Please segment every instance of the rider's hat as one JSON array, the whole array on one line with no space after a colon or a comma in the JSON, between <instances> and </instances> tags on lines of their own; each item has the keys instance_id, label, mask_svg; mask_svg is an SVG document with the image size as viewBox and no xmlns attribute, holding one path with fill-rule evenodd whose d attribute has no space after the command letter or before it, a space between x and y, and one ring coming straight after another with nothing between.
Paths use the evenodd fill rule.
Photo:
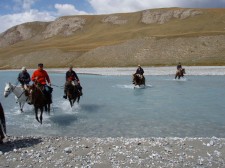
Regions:
<instances>
[{"instance_id":1,"label":"rider's hat","mask_svg":"<svg viewBox=\"0 0 225 168\"><path fill-rule=\"evenodd\" d=\"M22 69L20 70L25 71L26 69L26 67L22 67Z\"/></svg>"},{"instance_id":2,"label":"rider's hat","mask_svg":"<svg viewBox=\"0 0 225 168\"><path fill-rule=\"evenodd\" d=\"M38 67L43 66L43 63L39 63L38 66Z\"/></svg>"},{"instance_id":3,"label":"rider's hat","mask_svg":"<svg viewBox=\"0 0 225 168\"><path fill-rule=\"evenodd\" d=\"M138 67L141 67L139 63Z\"/></svg>"}]
</instances>

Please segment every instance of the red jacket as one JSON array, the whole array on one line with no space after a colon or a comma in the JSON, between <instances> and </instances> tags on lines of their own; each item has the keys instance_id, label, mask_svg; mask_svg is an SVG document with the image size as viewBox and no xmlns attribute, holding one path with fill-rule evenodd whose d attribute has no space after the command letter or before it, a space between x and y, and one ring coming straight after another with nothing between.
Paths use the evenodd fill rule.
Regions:
<instances>
[{"instance_id":1,"label":"red jacket","mask_svg":"<svg viewBox=\"0 0 225 168\"><path fill-rule=\"evenodd\" d=\"M33 82L37 82L36 81L41 84L44 85L46 84L46 80L49 84L50 82L51 84L50 79L46 71L44 70L39 70L39 69L35 71L34 72L31 79Z\"/></svg>"}]
</instances>

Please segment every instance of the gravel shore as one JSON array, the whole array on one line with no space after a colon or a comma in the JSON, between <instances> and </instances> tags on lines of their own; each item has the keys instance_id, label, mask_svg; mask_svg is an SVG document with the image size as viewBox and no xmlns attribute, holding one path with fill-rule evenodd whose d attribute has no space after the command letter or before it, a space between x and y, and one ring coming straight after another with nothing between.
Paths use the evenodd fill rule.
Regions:
<instances>
[{"instance_id":1,"label":"gravel shore","mask_svg":"<svg viewBox=\"0 0 225 168\"><path fill-rule=\"evenodd\" d=\"M43 168L60 167L82 167L89 168L93 167L97 168L132 167L137 168L150 167L154 167L158 168L163 167L185 167L189 168L198 167L225 167L225 139L213 137L211 138L89 138L59 137L8 137L5 143L0 145L0 168L7 167L13 168L14 167L39 167Z\"/></svg>"}]
</instances>

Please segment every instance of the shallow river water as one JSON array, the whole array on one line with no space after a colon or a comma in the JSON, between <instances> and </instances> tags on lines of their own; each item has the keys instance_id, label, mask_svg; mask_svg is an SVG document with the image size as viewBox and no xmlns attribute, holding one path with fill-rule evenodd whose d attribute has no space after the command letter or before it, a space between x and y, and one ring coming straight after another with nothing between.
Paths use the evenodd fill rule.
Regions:
<instances>
[{"instance_id":1,"label":"shallow river water","mask_svg":"<svg viewBox=\"0 0 225 168\"><path fill-rule=\"evenodd\" d=\"M16 83L16 80L18 72L14 71L0 71L1 80L0 83L0 89L1 93L0 100L4 108L7 122L7 134L16 136L23 135L60 136L104 137L211 137L213 136L225 138L225 76L188 76L184 79L175 81L173 76L169 75L151 76L146 74L146 82L147 86L143 89L139 88L135 89L131 83L131 76L127 75L119 76L109 76L79 74L84 94L81 98L80 103L71 108L68 101L62 98L63 94L63 89L55 86L53 93L53 103L50 115L44 114L43 124L38 123L35 118L33 107L25 104L24 113L19 112L19 108L12 93L8 98L4 98L3 93L6 82ZM63 73L54 73L49 73L53 85L63 86L65 77Z\"/></svg>"}]
</instances>

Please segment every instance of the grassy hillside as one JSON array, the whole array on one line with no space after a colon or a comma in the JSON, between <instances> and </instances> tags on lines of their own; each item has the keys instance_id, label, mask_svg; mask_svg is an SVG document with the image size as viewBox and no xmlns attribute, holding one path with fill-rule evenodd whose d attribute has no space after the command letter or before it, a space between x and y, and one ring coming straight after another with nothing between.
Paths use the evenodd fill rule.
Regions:
<instances>
[{"instance_id":1,"label":"grassy hillside","mask_svg":"<svg viewBox=\"0 0 225 168\"><path fill-rule=\"evenodd\" d=\"M43 23L40 27L40 23L36 22L25 24L24 29L32 30L32 34L30 38L24 40L22 39L11 45L5 46L0 48L0 68L11 68L20 67L25 64L29 67L34 67L39 62L44 62L49 67L62 67L66 66L72 62L78 66L86 66L90 67L95 66L135 66L139 63L149 66L156 65L171 65L175 64L179 61L191 65L225 65L225 48L221 45L225 45L225 40L223 40L225 33L225 9L193 9L201 13L194 16L190 16L184 19L172 17L164 23L155 22L150 24L142 23L143 11L132 13L105 15L72 16L62 17L65 19L79 17L86 20L84 26L68 36L62 35L60 33L49 38L43 38L42 34L50 23ZM167 9L159 9L151 10L151 12L156 11L162 14L162 18L171 16L164 12L182 10L178 8L171 8ZM118 24L110 22L103 22L103 19L110 17L117 17L116 21L126 21L126 23ZM184 58L178 55L187 52ZM184 41L185 48L180 44ZM212 39L216 42L213 44L210 42ZM194 50L186 52L187 48ZM2 41L5 36L0 35ZM205 42L205 49L201 48L204 44ZM157 54L162 56L157 59ZM200 37L206 37L203 41ZM143 52L148 50L152 53ZM189 61L195 59L199 61ZM203 52L208 49L208 52ZM210 57L208 53L212 54Z\"/></svg>"}]
</instances>

